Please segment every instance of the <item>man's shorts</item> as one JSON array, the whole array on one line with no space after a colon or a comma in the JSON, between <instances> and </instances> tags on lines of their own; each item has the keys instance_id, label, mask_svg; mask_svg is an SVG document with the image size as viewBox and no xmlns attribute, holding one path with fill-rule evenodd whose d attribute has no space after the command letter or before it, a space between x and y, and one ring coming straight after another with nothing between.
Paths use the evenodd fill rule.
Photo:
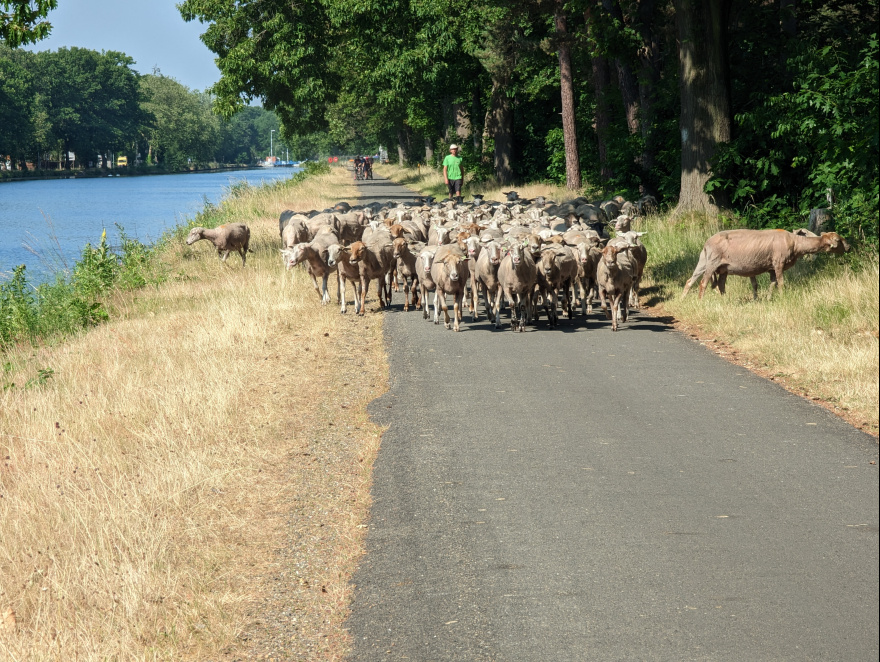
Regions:
<instances>
[{"instance_id":1,"label":"man's shorts","mask_svg":"<svg viewBox=\"0 0 880 662\"><path fill-rule=\"evenodd\" d=\"M448 183L449 193L449 197L460 197L461 195L462 181L464 180L460 179L454 180L450 179Z\"/></svg>"}]
</instances>

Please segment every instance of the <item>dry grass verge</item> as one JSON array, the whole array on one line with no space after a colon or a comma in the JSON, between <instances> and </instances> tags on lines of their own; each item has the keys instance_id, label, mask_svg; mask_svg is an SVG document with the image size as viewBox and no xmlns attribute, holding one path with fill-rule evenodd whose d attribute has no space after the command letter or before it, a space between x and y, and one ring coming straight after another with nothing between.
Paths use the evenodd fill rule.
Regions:
<instances>
[{"instance_id":1,"label":"dry grass verge","mask_svg":"<svg viewBox=\"0 0 880 662\"><path fill-rule=\"evenodd\" d=\"M368 513L370 474L381 431L366 418L365 405L385 388L386 371L379 316L342 317L334 306L322 307L306 275L300 270L284 273L278 256L277 217L283 208L320 208L355 195L347 173L341 168L292 190L242 191L225 211L252 226L254 253L243 270L233 256L222 266L208 242L171 246L164 257L173 280L154 290L143 290L114 302L120 318L61 345L5 355L6 380L25 385L0 392L0 660L202 660L254 658L269 654L285 659L341 659L348 646L343 624L349 600L348 579L362 550L363 523Z\"/></svg>"}]
</instances>

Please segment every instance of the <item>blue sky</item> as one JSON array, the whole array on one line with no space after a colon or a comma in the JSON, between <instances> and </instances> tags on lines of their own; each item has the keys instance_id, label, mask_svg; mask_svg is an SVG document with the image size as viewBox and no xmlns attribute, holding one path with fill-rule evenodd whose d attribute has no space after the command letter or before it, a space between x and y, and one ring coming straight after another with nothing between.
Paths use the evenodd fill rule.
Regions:
<instances>
[{"instance_id":1,"label":"blue sky","mask_svg":"<svg viewBox=\"0 0 880 662\"><path fill-rule=\"evenodd\" d=\"M99 51L120 51L135 59L133 68L140 73L151 73L157 66L163 75L173 78L192 90L203 90L219 80L220 74L214 62L214 55L198 38L207 27L197 21L185 23L175 5L180 0L58 0L58 8L49 13L48 18L53 27L50 37L27 47L33 51L57 50L62 47L81 47Z\"/></svg>"}]
</instances>

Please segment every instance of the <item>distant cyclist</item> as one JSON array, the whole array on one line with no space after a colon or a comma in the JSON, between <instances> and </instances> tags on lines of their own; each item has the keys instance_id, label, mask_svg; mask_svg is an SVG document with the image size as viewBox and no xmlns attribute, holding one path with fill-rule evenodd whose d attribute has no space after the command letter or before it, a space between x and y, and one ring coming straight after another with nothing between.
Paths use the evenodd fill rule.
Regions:
<instances>
[{"instance_id":1,"label":"distant cyclist","mask_svg":"<svg viewBox=\"0 0 880 662\"><path fill-rule=\"evenodd\" d=\"M372 165L372 157L366 156L363 160L363 165L364 175L365 179L373 180Z\"/></svg>"}]
</instances>

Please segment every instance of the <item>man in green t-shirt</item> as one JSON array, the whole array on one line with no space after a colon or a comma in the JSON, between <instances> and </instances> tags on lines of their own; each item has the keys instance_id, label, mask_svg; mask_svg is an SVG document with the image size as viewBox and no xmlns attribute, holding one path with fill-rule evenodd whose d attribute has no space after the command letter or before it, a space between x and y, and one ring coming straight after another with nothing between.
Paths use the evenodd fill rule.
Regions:
<instances>
[{"instance_id":1,"label":"man in green t-shirt","mask_svg":"<svg viewBox=\"0 0 880 662\"><path fill-rule=\"evenodd\" d=\"M449 197L456 200L458 203L462 202L461 190L463 178L463 170L461 165L462 159L458 154L459 148L455 143L450 146L450 154L445 157L443 163L443 172L445 181L449 191Z\"/></svg>"}]
</instances>

